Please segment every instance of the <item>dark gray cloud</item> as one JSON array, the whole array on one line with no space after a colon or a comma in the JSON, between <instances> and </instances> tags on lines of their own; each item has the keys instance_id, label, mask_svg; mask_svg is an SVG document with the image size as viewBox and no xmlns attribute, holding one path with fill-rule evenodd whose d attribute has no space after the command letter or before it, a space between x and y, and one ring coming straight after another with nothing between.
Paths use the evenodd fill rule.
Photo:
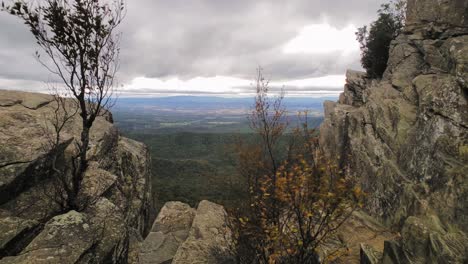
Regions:
<instances>
[{"instance_id":1,"label":"dark gray cloud","mask_svg":"<svg viewBox=\"0 0 468 264\"><path fill-rule=\"evenodd\" d=\"M355 52L345 56L335 53L317 55L313 54L284 54L281 49L284 44L295 37L304 26L325 22L339 29L351 24L358 26L368 23L375 17L375 11L384 0L269 0L127 0L127 17L120 28L123 33L121 52L121 70L118 78L125 83L139 76L154 78L176 78L187 79L199 76L207 77L221 75L243 78L251 78L255 73L255 68L259 65L263 66L268 76L273 79L291 80L337 74L343 74L346 68L359 68L359 53ZM36 81L47 81L52 77L34 58L35 41L21 21L5 13L0 13L0 78Z\"/></svg>"}]
</instances>

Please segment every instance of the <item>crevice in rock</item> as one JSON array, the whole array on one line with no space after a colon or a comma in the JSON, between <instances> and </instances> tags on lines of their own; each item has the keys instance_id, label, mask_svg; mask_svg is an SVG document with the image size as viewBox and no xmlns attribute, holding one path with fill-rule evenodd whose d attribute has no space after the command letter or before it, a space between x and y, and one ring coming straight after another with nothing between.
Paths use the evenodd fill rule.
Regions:
<instances>
[{"instance_id":1,"label":"crevice in rock","mask_svg":"<svg viewBox=\"0 0 468 264\"><path fill-rule=\"evenodd\" d=\"M2 164L0 164L0 169L5 167L15 165L29 163L34 161L32 160L28 160L26 161L15 161L9 162Z\"/></svg>"},{"instance_id":2,"label":"crevice in rock","mask_svg":"<svg viewBox=\"0 0 468 264\"><path fill-rule=\"evenodd\" d=\"M453 125L461 127L465 129L468 129L468 126L465 125L460 123L445 115L438 111L433 110L432 108L428 110L429 112L430 113L436 116L437 116L441 117L450 121Z\"/></svg>"},{"instance_id":3,"label":"crevice in rock","mask_svg":"<svg viewBox=\"0 0 468 264\"><path fill-rule=\"evenodd\" d=\"M23 102L20 100L11 100L13 101L1 102L0 103L0 107L5 107L5 108L14 106L18 104L20 104Z\"/></svg>"},{"instance_id":4,"label":"crevice in rock","mask_svg":"<svg viewBox=\"0 0 468 264\"><path fill-rule=\"evenodd\" d=\"M34 248L26 251L23 251L20 253L16 255L19 256L25 255L38 250L51 249L59 249L67 245L63 243L61 244L60 244L52 246Z\"/></svg>"},{"instance_id":5,"label":"crevice in rock","mask_svg":"<svg viewBox=\"0 0 468 264\"><path fill-rule=\"evenodd\" d=\"M83 252L79 257L75 263L88 263L88 261L84 261L91 256L95 255L96 250L99 243L98 241L94 241L89 248L88 248L84 251Z\"/></svg>"},{"instance_id":6,"label":"crevice in rock","mask_svg":"<svg viewBox=\"0 0 468 264\"><path fill-rule=\"evenodd\" d=\"M413 40L410 40L409 39L408 44L416 49L421 57L422 63L423 64L418 66L419 72L423 72L424 70L428 71L427 70L431 69L431 67L429 63L425 59L427 55L424 49L420 46Z\"/></svg>"},{"instance_id":7,"label":"crevice in rock","mask_svg":"<svg viewBox=\"0 0 468 264\"><path fill-rule=\"evenodd\" d=\"M349 119L349 113L346 113L344 125L343 130L343 148L341 152L342 154L339 158L339 168L343 169L345 168L345 164L347 164L347 160L346 156L348 155L349 151L349 128L350 124Z\"/></svg>"},{"instance_id":8,"label":"crevice in rock","mask_svg":"<svg viewBox=\"0 0 468 264\"><path fill-rule=\"evenodd\" d=\"M41 171L38 167L44 167L44 156L30 163L27 167L21 174L16 177L9 183L0 188L0 205L4 204L11 200L15 199L18 195L28 189L34 184L34 180L28 181L28 179L33 179L37 173Z\"/></svg>"},{"instance_id":9,"label":"crevice in rock","mask_svg":"<svg viewBox=\"0 0 468 264\"><path fill-rule=\"evenodd\" d=\"M40 103L34 107L29 107L22 103L20 103L21 105L22 106L28 109L33 110L38 110L38 109L43 107L51 103L53 101L45 101Z\"/></svg>"},{"instance_id":10,"label":"crevice in rock","mask_svg":"<svg viewBox=\"0 0 468 264\"><path fill-rule=\"evenodd\" d=\"M103 257L102 263L122 263L122 259L126 259L125 258L128 254L127 250L124 251L126 252L121 252L121 254L116 254L118 248L119 247L115 246ZM128 249L128 244L123 247L126 249Z\"/></svg>"},{"instance_id":11,"label":"crevice in rock","mask_svg":"<svg viewBox=\"0 0 468 264\"><path fill-rule=\"evenodd\" d=\"M57 149L51 151L34 160L30 161L14 162L14 164L8 164L7 166L18 164L22 164L29 163L29 165L17 176L8 184L0 188L0 205L4 204L11 200L15 199L19 194L26 191L33 186L40 182L49 178L51 165L51 160L50 155L54 152L59 153L59 156L63 156L63 153L67 147L72 141L71 139L60 144Z\"/></svg>"},{"instance_id":12,"label":"crevice in rock","mask_svg":"<svg viewBox=\"0 0 468 264\"><path fill-rule=\"evenodd\" d=\"M17 255L26 248L37 235L42 231L44 226L42 224L38 224L38 225L32 227L24 230L18 234L17 234L15 238L10 241L1 249L0 250L0 259L9 256L15 256Z\"/></svg>"},{"instance_id":13,"label":"crevice in rock","mask_svg":"<svg viewBox=\"0 0 468 264\"><path fill-rule=\"evenodd\" d=\"M460 88L461 86L462 93L465 99L468 100L468 86L466 86L466 84L462 81L458 79L457 80L458 84L459 82Z\"/></svg>"}]
</instances>

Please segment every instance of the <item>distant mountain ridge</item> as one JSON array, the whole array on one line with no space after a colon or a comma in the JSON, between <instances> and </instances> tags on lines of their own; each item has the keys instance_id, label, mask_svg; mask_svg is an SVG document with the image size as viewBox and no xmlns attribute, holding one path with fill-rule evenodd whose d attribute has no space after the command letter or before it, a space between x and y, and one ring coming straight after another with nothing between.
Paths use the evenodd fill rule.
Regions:
<instances>
[{"instance_id":1,"label":"distant mountain ridge","mask_svg":"<svg viewBox=\"0 0 468 264\"><path fill-rule=\"evenodd\" d=\"M254 102L254 97L246 97L232 98L209 96L172 96L170 97L142 98L133 98L127 97L118 99L115 108L119 109L120 108L126 109L131 108L151 107L172 108L203 109L230 108L250 108ZM306 109L322 110L324 101L329 100L336 100L338 97L331 97L326 97L313 98L309 97L285 97L283 102L286 108L297 109L299 108Z\"/></svg>"}]
</instances>

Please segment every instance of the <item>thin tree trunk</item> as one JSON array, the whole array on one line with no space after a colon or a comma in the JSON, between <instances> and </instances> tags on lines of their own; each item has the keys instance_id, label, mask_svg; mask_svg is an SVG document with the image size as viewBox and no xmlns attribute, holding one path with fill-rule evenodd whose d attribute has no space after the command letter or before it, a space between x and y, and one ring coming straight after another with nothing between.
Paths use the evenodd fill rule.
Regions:
<instances>
[{"instance_id":1,"label":"thin tree trunk","mask_svg":"<svg viewBox=\"0 0 468 264\"><path fill-rule=\"evenodd\" d=\"M70 199L70 206L74 209L79 210L80 206L77 200L79 192L80 191L85 172L88 166L87 153L89 145L89 135L90 127L83 121L83 128L81 134L81 141L79 157L79 163L78 170L74 173L72 181L72 185L73 189Z\"/></svg>"}]
</instances>

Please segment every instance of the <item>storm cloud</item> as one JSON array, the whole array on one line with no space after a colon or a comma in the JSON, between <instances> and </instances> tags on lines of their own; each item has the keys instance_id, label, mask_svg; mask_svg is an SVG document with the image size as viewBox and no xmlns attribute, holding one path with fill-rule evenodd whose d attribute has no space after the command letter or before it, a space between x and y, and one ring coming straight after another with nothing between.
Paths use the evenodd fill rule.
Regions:
<instances>
[{"instance_id":1,"label":"storm cloud","mask_svg":"<svg viewBox=\"0 0 468 264\"><path fill-rule=\"evenodd\" d=\"M371 21L376 15L376 11L383 0L321 0L272 0L268 1L256 0L130 0L127 3L127 15L119 30L124 34L121 45L121 65L118 77L124 87L138 77L161 80L177 79L182 81L200 77L208 78L218 76L224 76L248 80L253 80L257 66L262 66L267 77L276 82L283 82L334 75L344 75L346 68L360 69L358 48L346 52L338 50L324 51L319 53L297 52L285 52L284 47L299 35L304 28L311 25L325 25L339 32L351 26L358 27ZM36 47L34 39L20 20L3 12L0 16L0 88L8 88L32 90L41 90L37 86L54 78L33 57ZM309 41L320 42L322 36L318 35ZM216 91L193 91L194 94L211 93ZM153 87L142 87L140 93L149 91ZM160 92L170 94L171 88L161 89ZM306 89L322 90L321 86L312 86ZM186 93L191 92L190 87L180 88ZM298 91L305 91L305 87L297 87ZM137 94L138 86L132 90ZM289 88L294 91L294 85Z\"/></svg>"}]
</instances>

